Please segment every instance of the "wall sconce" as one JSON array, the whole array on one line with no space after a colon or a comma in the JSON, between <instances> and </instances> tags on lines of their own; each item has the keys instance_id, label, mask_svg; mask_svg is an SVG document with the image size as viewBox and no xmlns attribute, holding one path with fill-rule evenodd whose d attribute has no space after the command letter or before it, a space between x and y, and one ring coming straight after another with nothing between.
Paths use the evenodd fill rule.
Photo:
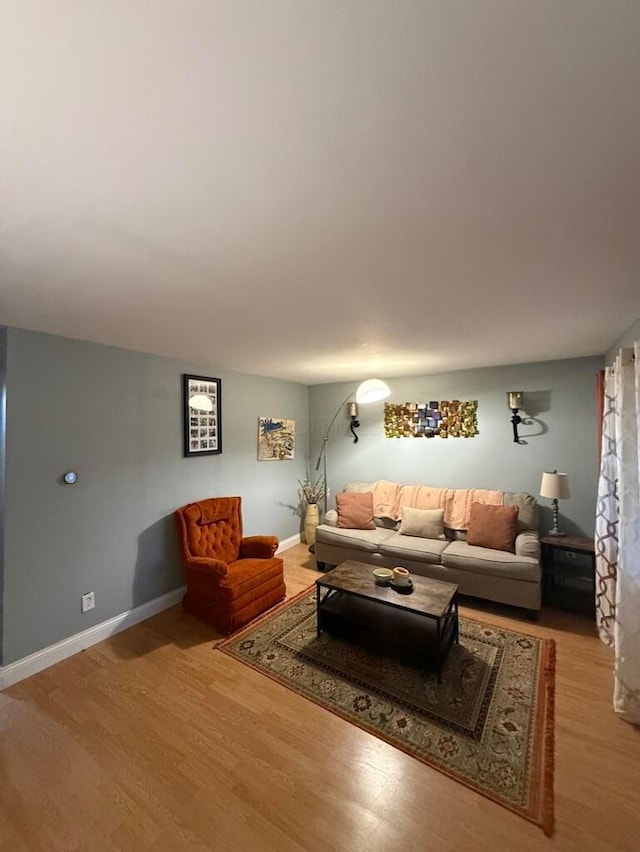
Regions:
<instances>
[{"instance_id":1,"label":"wall sconce","mask_svg":"<svg viewBox=\"0 0 640 852\"><path fill-rule=\"evenodd\" d=\"M523 391L518 391L516 392L508 392L508 406L512 412L511 422L513 429L513 441L519 444L518 426L522 421L522 419L517 412L522 408Z\"/></svg>"},{"instance_id":2,"label":"wall sconce","mask_svg":"<svg viewBox=\"0 0 640 852\"><path fill-rule=\"evenodd\" d=\"M350 402L348 405L348 412L351 419L350 430L354 437L353 443L357 443L359 439L355 429L361 427L358 419L358 404L355 402Z\"/></svg>"}]
</instances>

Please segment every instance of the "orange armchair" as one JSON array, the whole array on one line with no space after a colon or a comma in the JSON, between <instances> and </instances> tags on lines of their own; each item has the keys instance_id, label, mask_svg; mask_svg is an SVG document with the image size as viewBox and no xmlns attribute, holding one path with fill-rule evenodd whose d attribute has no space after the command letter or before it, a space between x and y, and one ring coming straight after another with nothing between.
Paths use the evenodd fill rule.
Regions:
<instances>
[{"instance_id":1,"label":"orange armchair","mask_svg":"<svg viewBox=\"0 0 640 852\"><path fill-rule=\"evenodd\" d=\"M279 542L276 536L257 536L243 537L240 497L221 497L191 503L176 510L175 515L187 589L183 602L184 609L210 623L224 634L232 633L283 599L286 593L283 568L283 560L274 556Z\"/></svg>"}]
</instances>

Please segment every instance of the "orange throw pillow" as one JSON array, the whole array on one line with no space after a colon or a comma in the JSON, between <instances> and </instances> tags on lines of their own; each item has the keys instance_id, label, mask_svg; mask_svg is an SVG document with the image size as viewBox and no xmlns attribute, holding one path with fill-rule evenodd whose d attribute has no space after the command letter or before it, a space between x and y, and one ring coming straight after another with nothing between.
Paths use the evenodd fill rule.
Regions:
<instances>
[{"instance_id":1,"label":"orange throw pillow","mask_svg":"<svg viewBox=\"0 0 640 852\"><path fill-rule=\"evenodd\" d=\"M336 495L336 504L338 516L337 527L351 529L375 529L373 510L373 492L341 492Z\"/></svg>"},{"instance_id":2,"label":"orange throw pillow","mask_svg":"<svg viewBox=\"0 0 640 852\"><path fill-rule=\"evenodd\" d=\"M469 525L467 533L467 544L505 551L513 552L517 528L518 512L518 506L497 506L478 503L472 503L471 507Z\"/></svg>"}]
</instances>

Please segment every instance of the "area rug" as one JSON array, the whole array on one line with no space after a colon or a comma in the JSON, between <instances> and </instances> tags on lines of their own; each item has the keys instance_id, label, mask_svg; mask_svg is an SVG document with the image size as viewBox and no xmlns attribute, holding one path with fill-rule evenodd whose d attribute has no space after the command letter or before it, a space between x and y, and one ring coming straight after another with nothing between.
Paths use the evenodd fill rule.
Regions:
<instances>
[{"instance_id":1,"label":"area rug","mask_svg":"<svg viewBox=\"0 0 640 852\"><path fill-rule=\"evenodd\" d=\"M549 835L553 832L553 797L555 642L460 617L460 644L452 647L444 666L440 686L435 674L421 667L404 664L390 655L368 650L326 633L316 636L315 588L311 587L220 644L217 648L505 807L536 824Z\"/></svg>"}]
</instances>

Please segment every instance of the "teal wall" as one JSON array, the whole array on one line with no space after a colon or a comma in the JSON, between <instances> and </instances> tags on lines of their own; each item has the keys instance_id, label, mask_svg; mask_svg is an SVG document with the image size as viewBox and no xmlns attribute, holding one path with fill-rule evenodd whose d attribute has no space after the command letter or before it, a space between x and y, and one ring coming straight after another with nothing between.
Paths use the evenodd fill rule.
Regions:
<instances>
[{"instance_id":1,"label":"teal wall","mask_svg":"<svg viewBox=\"0 0 640 852\"><path fill-rule=\"evenodd\" d=\"M385 438L383 432L383 402L359 407L360 439L356 445L352 441L346 407L333 426L328 446L328 477L332 493L341 489L348 480L385 480L453 487L474 487L528 492L538 497L542 471L557 469L568 473L572 494L571 499L560 502L561 526L567 533L593 535L597 479L595 377L604 360L598 357L515 365L398 379L386 379L393 392L388 401L398 403L436 399L477 399L479 435L472 439L452 438ZM310 391L313 462L321 447L323 432L340 403L358 382L313 386ZM523 415L528 421L520 427L521 444L514 444L506 395L511 389L524 391ZM551 513L543 498L539 498L543 510L541 529L551 528Z\"/></svg>"},{"instance_id":2,"label":"teal wall","mask_svg":"<svg viewBox=\"0 0 640 852\"><path fill-rule=\"evenodd\" d=\"M273 533L283 539L300 532L300 517L296 514L298 479L304 477L308 438L308 389L304 385L218 370L215 364L194 364L59 337L9 328L6 335L7 414L4 549L4 611L2 662L3 666L181 586L182 581L172 514L177 506L212 495L242 495L245 534ZM222 379L223 453L217 456L186 458L182 457L181 373L217 376ZM257 427L259 415L296 419L297 443L295 460L257 462ZM90 589L96 592L96 609L84 615L80 611L80 595ZM61 485L61 474L70 468L79 472L77 485Z\"/></svg>"},{"instance_id":3,"label":"teal wall","mask_svg":"<svg viewBox=\"0 0 640 852\"><path fill-rule=\"evenodd\" d=\"M173 509L187 502L214 495L239 494L243 497L246 534L273 533L284 539L300 532L297 495L298 483L315 464L327 423L357 382L308 387L298 384L218 370L215 364L195 364L11 328L0 331L0 388L6 379L6 435L0 435L0 537L1 661L4 666L174 589L182 584L173 520ZM472 439L384 439L382 403L360 407L360 442L352 444L346 406L334 424L329 443L329 477L333 493L349 480L385 478L410 483L523 490L537 495L542 471L555 468L569 472L573 497L561 503L561 525L568 532L590 535L593 531L596 482L594 375L603 365L603 358L585 358L389 380L392 402L435 399L478 399L479 436ZM186 372L222 378L223 454L189 459L182 456L181 374ZM296 419L297 443L294 461L257 462L257 423L259 415ZM523 390L529 421L520 428L524 444L513 444L506 400L507 390ZM90 589L96 591L96 610L80 613L80 595ZM80 476L76 486L61 485L61 473L74 468ZM550 510L545 506L542 528L551 526Z\"/></svg>"}]
</instances>

